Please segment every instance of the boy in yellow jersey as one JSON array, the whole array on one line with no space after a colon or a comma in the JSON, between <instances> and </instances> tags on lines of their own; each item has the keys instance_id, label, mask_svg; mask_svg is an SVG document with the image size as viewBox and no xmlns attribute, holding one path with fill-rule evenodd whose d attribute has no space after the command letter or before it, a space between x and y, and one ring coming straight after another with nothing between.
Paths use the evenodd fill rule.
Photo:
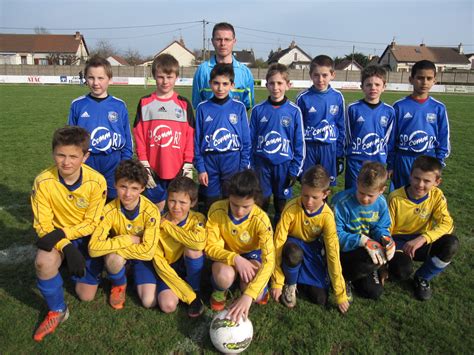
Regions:
<instances>
[{"instance_id":1,"label":"boy in yellow jersey","mask_svg":"<svg viewBox=\"0 0 474 355\"><path fill-rule=\"evenodd\" d=\"M55 131L52 142L54 165L40 173L36 178L32 189L31 202L34 218L33 225L39 238L36 244L38 248L35 261L38 288L47 303L49 311L45 319L35 331L34 340L40 342L47 335L53 333L59 324L65 321L69 315L62 288L63 280L59 272L62 261L66 259L68 268L73 277L76 293L81 300L89 301L94 298L99 282L99 276L103 267L103 260L90 258L87 252L89 238L98 224L105 203L107 191L105 178L100 174L84 164L89 155L89 135L87 131L77 126L67 126Z\"/></svg>"},{"instance_id":2,"label":"boy in yellow jersey","mask_svg":"<svg viewBox=\"0 0 474 355\"><path fill-rule=\"evenodd\" d=\"M391 231L397 248L394 258L389 262L389 273L399 279L408 279L413 272L413 261L423 261L422 265L415 273L414 277L415 297L421 300L427 300L431 298L432 292L430 285L430 281L450 264L459 247L459 241L455 235L451 234L454 229L453 220L448 211L446 198L443 193L438 187L441 182L442 165L436 157L420 156L414 162L410 176L410 184L393 191L389 196L389 210L392 221Z\"/></svg>"},{"instance_id":3,"label":"boy in yellow jersey","mask_svg":"<svg viewBox=\"0 0 474 355\"><path fill-rule=\"evenodd\" d=\"M275 236L276 264L275 270L272 276L272 297L292 309L296 306L296 289L297 285L306 290L312 303L326 305L328 298L329 274L334 291L339 310L345 314L349 308L349 304L345 289L345 285L339 257L339 243L336 231L336 226L333 213L325 201L330 192L330 177L321 165L315 165L305 172L301 181L301 196L293 199L287 203L276 229Z\"/></svg>"},{"instance_id":4,"label":"boy in yellow jersey","mask_svg":"<svg viewBox=\"0 0 474 355\"><path fill-rule=\"evenodd\" d=\"M212 281L214 289L210 301L212 309L217 311L225 309L227 291L239 276L240 282L240 288L244 293L230 306L227 317L237 322L242 318L247 318L251 306L254 301L260 304L267 304L269 296L267 285L275 264L275 258L272 227L268 215L255 203L261 199L261 191L256 174L250 170L244 170L232 176L229 186L229 198L214 203L209 212L206 227L208 238L205 253L214 262L212 266Z\"/></svg>"},{"instance_id":5,"label":"boy in yellow jersey","mask_svg":"<svg viewBox=\"0 0 474 355\"><path fill-rule=\"evenodd\" d=\"M127 282L125 265L128 260L140 260L151 261L154 255L160 235L159 231L160 213L156 205L145 197L140 195L144 190L148 179L148 172L140 162L133 160L122 160L115 171L115 188L117 192L117 197L105 206L100 223L93 234L89 243L89 252L92 257L104 256L105 264L112 286L109 301L110 305L115 309L122 309L125 303Z\"/></svg>"},{"instance_id":6,"label":"boy in yellow jersey","mask_svg":"<svg viewBox=\"0 0 474 355\"><path fill-rule=\"evenodd\" d=\"M204 264L203 250L206 244L205 216L190 209L196 205L198 196L198 187L193 180L184 176L173 179L168 187L167 205L168 211L163 216L161 223L161 235L156 254L153 260L153 265L158 277L155 285L149 285L148 294L151 299L155 294L155 301L163 312L168 313L174 312L180 300L188 304L188 316L192 318L200 316L203 312L204 308L200 295L201 274Z\"/></svg>"}]
</instances>

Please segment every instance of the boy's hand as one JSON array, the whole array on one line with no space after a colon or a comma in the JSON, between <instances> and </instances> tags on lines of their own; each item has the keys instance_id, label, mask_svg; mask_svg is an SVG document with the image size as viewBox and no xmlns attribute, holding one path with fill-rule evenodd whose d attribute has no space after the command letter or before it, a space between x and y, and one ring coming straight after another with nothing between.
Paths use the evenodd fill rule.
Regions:
<instances>
[{"instance_id":1,"label":"boy's hand","mask_svg":"<svg viewBox=\"0 0 474 355\"><path fill-rule=\"evenodd\" d=\"M258 272L259 267L248 260L239 255L237 255L234 259L234 261L235 267L239 275L241 280L246 283L248 283L255 277L257 270Z\"/></svg>"},{"instance_id":2,"label":"boy's hand","mask_svg":"<svg viewBox=\"0 0 474 355\"><path fill-rule=\"evenodd\" d=\"M200 184L206 186L207 188L208 184L208 176L207 172L203 172L198 175L198 179Z\"/></svg>"},{"instance_id":3,"label":"boy's hand","mask_svg":"<svg viewBox=\"0 0 474 355\"><path fill-rule=\"evenodd\" d=\"M244 294L236 300L229 308L229 310L226 316L226 318L230 319L235 322L239 322L242 317L244 320L248 318L249 310L253 301L251 297L245 294Z\"/></svg>"},{"instance_id":4,"label":"boy's hand","mask_svg":"<svg viewBox=\"0 0 474 355\"><path fill-rule=\"evenodd\" d=\"M193 165L190 163L184 163L182 170L182 175L191 179L193 179Z\"/></svg>"},{"instance_id":5,"label":"boy's hand","mask_svg":"<svg viewBox=\"0 0 474 355\"><path fill-rule=\"evenodd\" d=\"M47 234L40 238L39 239L36 244L38 248L45 251L50 252L55 245L62 239L66 237L62 229L56 229L51 232Z\"/></svg>"},{"instance_id":6,"label":"boy's hand","mask_svg":"<svg viewBox=\"0 0 474 355\"><path fill-rule=\"evenodd\" d=\"M415 255L417 249L418 249L423 246L426 242L426 238L422 235L421 235L406 243L403 247L403 252L409 256L413 259Z\"/></svg>"},{"instance_id":7,"label":"boy's hand","mask_svg":"<svg viewBox=\"0 0 474 355\"><path fill-rule=\"evenodd\" d=\"M390 261L393 257L395 254L396 249L396 245L393 239L389 236L383 236L381 239L381 243L383 246L384 247L387 261Z\"/></svg>"},{"instance_id":8,"label":"boy's hand","mask_svg":"<svg viewBox=\"0 0 474 355\"><path fill-rule=\"evenodd\" d=\"M62 250L68 265L68 269L71 275L79 277L83 277L85 275L85 271L86 265L84 257L80 251L72 244L67 244Z\"/></svg>"},{"instance_id":9,"label":"boy's hand","mask_svg":"<svg viewBox=\"0 0 474 355\"><path fill-rule=\"evenodd\" d=\"M344 169L344 159L343 157L339 157L335 159L337 160L336 161L337 175L338 176L343 173Z\"/></svg>"},{"instance_id":10,"label":"boy's hand","mask_svg":"<svg viewBox=\"0 0 474 355\"><path fill-rule=\"evenodd\" d=\"M144 160L146 161L140 161L142 164L146 169L148 173L148 178L146 186L146 188L151 189L152 189L158 186L157 185L154 178L155 173L154 172L151 168L151 167L148 161Z\"/></svg>"},{"instance_id":11,"label":"boy's hand","mask_svg":"<svg viewBox=\"0 0 474 355\"><path fill-rule=\"evenodd\" d=\"M288 174L285 181L285 186L286 188L290 188L296 183L297 177L290 174Z\"/></svg>"},{"instance_id":12,"label":"boy's hand","mask_svg":"<svg viewBox=\"0 0 474 355\"><path fill-rule=\"evenodd\" d=\"M381 244L375 241L364 235L361 236L360 245L365 248L372 260L374 264L382 265L386 263L387 261L384 250Z\"/></svg>"},{"instance_id":13,"label":"boy's hand","mask_svg":"<svg viewBox=\"0 0 474 355\"><path fill-rule=\"evenodd\" d=\"M280 297L282 293L282 289L275 288L271 288L271 295L273 299L277 302L279 302Z\"/></svg>"},{"instance_id":14,"label":"boy's hand","mask_svg":"<svg viewBox=\"0 0 474 355\"><path fill-rule=\"evenodd\" d=\"M130 237L133 244L141 244L141 238L139 236L131 235Z\"/></svg>"},{"instance_id":15,"label":"boy's hand","mask_svg":"<svg viewBox=\"0 0 474 355\"><path fill-rule=\"evenodd\" d=\"M339 311L343 314L345 314L348 310L350 306L350 303L347 301L344 302L340 304L338 304Z\"/></svg>"}]
</instances>

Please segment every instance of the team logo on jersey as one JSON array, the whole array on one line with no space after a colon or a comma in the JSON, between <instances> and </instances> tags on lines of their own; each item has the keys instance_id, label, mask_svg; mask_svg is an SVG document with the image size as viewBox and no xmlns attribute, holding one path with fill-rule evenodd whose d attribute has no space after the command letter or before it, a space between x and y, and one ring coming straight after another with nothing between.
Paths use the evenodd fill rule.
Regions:
<instances>
[{"instance_id":1,"label":"team logo on jersey","mask_svg":"<svg viewBox=\"0 0 474 355\"><path fill-rule=\"evenodd\" d=\"M71 194L70 193L67 197L69 201L72 201L74 198L75 197Z\"/></svg>"},{"instance_id":2,"label":"team logo on jersey","mask_svg":"<svg viewBox=\"0 0 474 355\"><path fill-rule=\"evenodd\" d=\"M240 234L239 238L241 242L246 243L248 243L250 241L251 237L248 231L244 231L244 232Z\"/></svg>"},{"instance_id":3,"label":"team logo on jersey","mask_svg":"<svg viewBox=\"0 0 474 355\"><path fill-rule=\"evenodd\" d=\"M82 113L80 117L83 118L89 118L90 116L87 111L86 111Z\"/></svg>"},{"instance_id":4,"label":"team logo on jersey","mask_svg":"<svg viewBox=\"0 0 474 355\"><path fill-rule=\"evenodd\" d=\"M317 112L317 111L312 105L311 107L308 111L309 113L313 113Z\"/></svg>"},{"instance_id":5,"label":"team logo on jersey","mask_svg":"<svg viewBox=\"0 0 474 355\"><path fill-rule=\"evenodd\" d=\"M289 126L291 122L291 118L286 116L281 118L281 125L284 127L289 127Z\"/></svg>"},{"instance_id":6,"label":"team logo on jersey","mask_svg":"<svg viewBox=\"0 0 474 355\"><path fill-rule=\"evenodd\" d=\"M205 120L205 122L209 122L213 121L213 118L211 116L207 116Z\"/></svg>"},{"instance_id":7,"label":"team logo on jersey","mask_svg":"<svg viewBox=\"0 0 474 355\"><path fill-rule=\"evenodd\" d=\"M261 118L260 122L263 123L268 122L268 118L267 120L266 116L263 116L263 118Z\"/></svg>"},{"instance_id":8,"label":"team logo on jersey","mask_svg":"<svg viewBox=\"0 0 474 355\"><path fill-rule=\"evenodd\" d=\"M167 147L172 144L173 140L177 137L174 137L172 129L169 126L165 125L158 125L153 131L151 135L152 144L150 144L150 147L154 147L156 145L160 147ZM178 143L179 145L179 141L178 139Z\"/></svg>"},{"instance_id":9,"label":"team logo on jersey","mask_svg":"<svg viewBox=\"0 0 474 355\"><path fill-rule=\"evenodd\" d=\"M388 117L384 116L381 116L380 121L380 125L383 127L387 127L388 123Z\"/></svg>"},{"instance_id":10,"label":"team logo on jersey","mask_svg":"<svg viewBox=\"0 0 474 355\"><path fill-rule=\"evenodd\" d=\"M236 236L238 232L237 230L233 229L232 228L231 234L234 236Z\"/></svg>"},{"instance_id":11,"label":"team logo on jersey","mask_svg":"<svg viewBox=\"0 0 474 355\"><path fill-rule=\"evenodd\" d=\"M411 113L407 112L403 117L403 118L408 119L413 117Z\"/></svg>"},{"instance_id":12,"label":"team logo on jersey","mask_svg":"<svg viewBox=\"0 0 474 355\"><path fill-rule=\"evenodd\" d=\"M364 123L365 121L365 119L361 116L359 116L356 121L358 123Z\"/></svg>"},{"instance_id":13,"label":"team logo on jersey","mask_svg":"<svg viewBox=\"0 0 474 355\"><path fill-rule=\"evenodd\" d=\"M339 112L339 106L337 105L330 105L330 111L329 109L330 114L335 115Z\"/></svg>"},{"instance_id":14,"label":"team logo on jersey","mask_svg":"<svg viewBox=\"0 0 474 355\"><path fill-rule=\"evenodd\" d=\"M429 123L435 123L437 118L435 113L427 113L426 117L426 121Z\"/></svg>"},{"instance_id":15,"label":"team logo on jersey","mask_svg":"<svg viewBox=\"0 0 474 355\"><path fill-rule=\"evenodd\" d=\"M305 219L303 223L304 223L305 226L307 226L311 223L309 221Z\"/></svg>"},{"instance_id":16,"label":"team logo on jersey","mask_svg":"<svg viewBox=\"0 0 474 355\"><path fill-rule=\"evenodd\" d=\"M89 204L88 201L83 198L78 198L76 201L76 206L79 208L83 209L87 208Z\"/></svg>"},{"instance_id":17,"label":"team logo on jersey","mask_svg":"<svg viewBox=\"0 0 474 355\"><path fill-rule=\"evenodd\" d=\"M422 219L427 219L431 216L430 215L429 211L425 208L416 208L414 211L415 215Z\"/></svg>"},{"instance_id":18,"label":"team logo on jersey","mask_svg":"<svg viewBox=\"0 0 474 355\"><path fill-rule=\"evenodd\" d=\"M118 113L114 111L110 111L109 113L108 111L108 120L113 123L116 123L118 120Z\"/></svg>"},{"instance_id":19,"label":"team logo on jersey","mask_svg":"<svg viewBox=\"0 0 474 355\"><path fill-rule=\"evenodd\" d=\"M184 114L184 112L182 108L178 107L179 108L175 108L175 114L176 118L180 119L183 118Z\"/></svg>"},{"instance_id":20,"label":"team logo on jersey","mask_svg":"<svg viewBox=\"0 0 474 355\"><path fill-rule=\"evenodd\" d=\"M230 123L235 124L238 122L238 116L235 114L229 114L229 119Z\"/></svg>"},{"instance_id":21,"label":"team logo on jersey","mask_svg":"<svg viewBox=\"0 0 474 355\"><path fill-rule=\"evenodd\" d=\"M317 235L321 234L322 228L319 226L317 226L313 225L312 227L311 225L311 230L313 234Z\"/></svg>"}]
</instances>

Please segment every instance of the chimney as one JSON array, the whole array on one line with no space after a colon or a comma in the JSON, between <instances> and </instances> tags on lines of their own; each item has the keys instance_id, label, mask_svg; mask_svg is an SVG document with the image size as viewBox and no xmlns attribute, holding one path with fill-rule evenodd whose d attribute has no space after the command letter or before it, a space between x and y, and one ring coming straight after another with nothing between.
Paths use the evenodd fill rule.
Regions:
<instances>
[{"instance_id":1,"label":"chimney","mask_svg":"<svg viewBox=\"0 0 474 355\"><path fill-rule=\"evenodd\" d=\"M290 45L290 48L295 48L296 46L296 44L294 40L293 39Z\"/></svg>"},{"instance_id":2,"label":"chimney","mask_svg":"<svg viewBox=\"0 0 474 355\"><path fill-rule=\"evenodd\" d=\"M185 45L184 41L182 37L181 36L179 42L184 48L185 46Z\"/></svg>"},{"instance_id":3,"label":"chimney","mask_svg":"<svg viewBox=\"0 0 474 355\"><path fill-rule=\"evenodd\" d=\"M458 50L459 54L464 54L463 45L461 42L458 46Z\"/></svg>"},{"instance_id":4,"label":"chimney","mask_svg":"<svg viewBox=\"0 0 474 355\"><path fill-rule=\"evenodd\" d=\"M426 47L425 43L422 42L420 45L420 47Z\"/></svg>"},{"instance_id":5,"label":"chimney","mask_svg":"<svg viewBox=\"0 0 474 355\"><path fill-rule=\"evenodd\" d=\"M81 39L81 35L79 31L76 31L75 34L75 40L80 40Z\"/></svg>"},{"instance_id":6,"label":"chimney","mask_svg":"<svg viewBox=\"0 0 474 355\"><path fill-rule=\"evenodd\" d=\"M390 43L390 48L393 49L395 47L396 43L394 40Z\"/></svg>"}]
</instances>

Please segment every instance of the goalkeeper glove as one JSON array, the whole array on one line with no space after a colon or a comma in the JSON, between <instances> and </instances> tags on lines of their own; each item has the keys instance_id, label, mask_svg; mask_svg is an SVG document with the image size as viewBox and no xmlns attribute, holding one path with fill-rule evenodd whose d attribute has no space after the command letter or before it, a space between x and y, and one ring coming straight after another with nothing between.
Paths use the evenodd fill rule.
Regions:
<instances>
[{"instance_id":1,"label":"goalkeeper glove","mask_svg":"<svg viewBox=\"0 0 474 355\"><path fill-rule=\"evenodd\" d=\"M342 157L340 157L336 159L337 176L338 176L343 173L344 169L344 158Z\"/></svg>"},{"instance_id":2,"label":"goalkeeper glove","mask_svg":"<svg viewBox=\"0 0 474 355\"><path fill-rule=\"evenodd\" d=\"M366 250L371 258L374 264L382 265L386 263L387 261L384 250L381 244L375 241L364 235L361 235L360 242L360 246L363 246Z\"/></svg>"},{"instance_id":3,"label":"goalkeeper glove","mask_svg":"<svg viewBox=\"0 0 474 355\"><path fill-rule=\"evenodd\" d=\"M148 161L144 160L146 161L140 161L140 162L146 169L148 173L148 178L146 186L146 188L151 189L152 189L158 186L157 185L154 178L155 173L152 169Z\"/></svg>"},{"instance_id":4,"label":"goalkeeper glove","mask_svg":"<svg viewBox=\"0 0 474 355\"><path fill-rule=\"evenodd\" d=\"M71 275L79 277L83 277L85 275L85 271L86 265L84 257L78 249L72 244L69 244L64 247L62 251L64 255L67 262L68 269Z\"/></svg>"},{"instance_id":5,"label":"goalkeeper glove","mask_svg":"<svg viewBox=\"0 0 474 355\"><path fill-rule=\"evenodd\" d=\"M290 188L296 183L297 177L290 174L288 174L285 181L285 188Z\"/></svg>"},{"instance_id":6,"label":"goalkeeper glove","mask_svg":"<svg viewBox=\"0 0 474 355\"><path fill-rule=\"evenodd\" d=\"M38 248L45 251L50 252L57 243L62 239L66 237L65 234L62 229L56 229L42 237L38 240L36 244Z\"/></svg>"},{"instance_id":7,"label":"goalkeeper glove","mask_svg":"<svg viewBox=\"0 0 474 355\"><path fill-rule=\"evenodd\" d=\"M192 163L184 163L182 169L182 176L189 177L187 178L193 179L193 167Z\"/></svg>"},{"instance_id":8,"label":"goalkeeper glove","mask_svg":"<svg viewBox=\"0 0 474 355\"><path fill-rule=\"evenodd\" d=\"M389 236L383 236L381 239L381 243L385 250L385 253L387 261L390 261L393 257L395 253L396 249L396 245L393 239Z\"/></svg>"}]
</instances>

